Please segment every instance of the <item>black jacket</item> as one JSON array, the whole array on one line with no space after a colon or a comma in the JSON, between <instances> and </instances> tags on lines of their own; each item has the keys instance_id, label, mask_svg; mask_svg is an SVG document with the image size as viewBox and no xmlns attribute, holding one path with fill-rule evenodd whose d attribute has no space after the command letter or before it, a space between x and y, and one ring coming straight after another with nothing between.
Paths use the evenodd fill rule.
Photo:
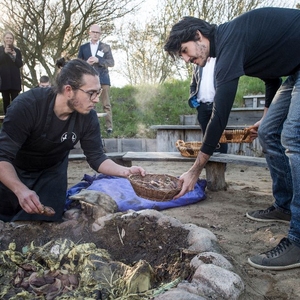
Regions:
<instances>
[{"instance_id":1,"label":"black jacket","mask_svg":"<svg viewBox=\"0 0 300 300\"><path fill-rule=\"evenodd\" d=\"M216 83L216 94L214 100L214 108L212 117L206 130L206 136L201 147L201 151L207 154L212 155L223 131L227 124L228 119L234 100L238 84L239 77L245 75L262 79L266 84L266 107L271 103L272 98L277 90L280 83L280 77L292 75L296 73L300 68L300 11L295 9L277 8L270 7L253 10L217 27L214 38L211 41L211 50L210 57L216 57L215 75Z\"/></svg>"},{"instance_id":2,"label":"black jacket","mask_svg":"<svg viewBox=\"0 0 300 300\"><path fill-rule=\"evenodd\" d=\"M97 59L98 57L99 63L93 65L94 69L98 72L100 81L101 84L106 85L111 85L108 67L113 67L114 65L114 61L111 50L110 46L107 44L103 43L99 41L98 50L97 48L96 55ZM89 42L81 46L80 46L80 47L78 55L78 58L82 59L86 61L87 61L90 56L92 56L91 50L90 47L90 42Z\"/></svg>"},{"instance_id":3,"label":"black jacket","mask_svg":"<svg viewBox=\"0 0 300 300\"><path fill-rule=\"evenodd\" d=\"M0 91L13 90L21 91L21 76L20 69L23 65L22 56L20 51L18 48L14 48L14 49L16 53L16 57L15 61L6 53L4 51L4 46L0 46L0 79L1 77Z\"/></svg>"}]
</instances>

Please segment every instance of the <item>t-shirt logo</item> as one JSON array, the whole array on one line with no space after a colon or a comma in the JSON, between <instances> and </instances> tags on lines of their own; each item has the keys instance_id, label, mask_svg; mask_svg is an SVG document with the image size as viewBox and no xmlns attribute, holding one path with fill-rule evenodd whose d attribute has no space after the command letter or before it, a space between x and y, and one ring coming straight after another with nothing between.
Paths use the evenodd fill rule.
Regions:
<instances>
[{"instance_id":1,"label":"t-shirt logo","mask_svg":"<svg viewBox=\"0 0 300 300\"><path fill-rule=\"evenodd\" d=\"M68 137L68 133L66 132L62 134L61 138L61 142L62 142L66 141ZM77 138L77 137L76 133L72 132L72 142L75 143Z\"/></svg>"}]
</instances>

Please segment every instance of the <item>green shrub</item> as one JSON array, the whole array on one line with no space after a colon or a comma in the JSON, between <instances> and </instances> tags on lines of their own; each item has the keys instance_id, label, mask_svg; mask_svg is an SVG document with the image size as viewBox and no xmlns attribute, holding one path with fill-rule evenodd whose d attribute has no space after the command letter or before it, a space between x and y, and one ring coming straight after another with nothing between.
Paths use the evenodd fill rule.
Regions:
<instances>
[{"instance_id":1,"label":"green shrub","mask_svg":"<svg viewBox=\"0 0 300 300\"><path fill-rule=\"evenodd\" d=\"M249 95L253 95L264 94L265 92L265 86L263 81L257 78L245 76L242 76L239 81L238 89L236 95L234 105L234 107L242 107L243 105L243 96Z\"/></svg>"},{"instance_id":2,"label":"green shrub","mask_svg":"<svg viewBox=\"0 0 300 300\"><path fill-rule=\"evenodd\" d=\"M110 96L113 114L113 126L114 128L113 137L124 138L133 138L142 137L153 138L155 133L149 127L153 125L174 125L179 124L179 115L190 114L196 114L196 110L189 107L188 103L190 79L183 81L175 80L167 82L161 85L126 86L122 88L111 87ZM239 107L243 106L243 96L251 94L264 94L264 83L259 79L243 76L240 79L235 101L234 107ZM100 121L101 127L101 131L105 138L105 123L103 117ZM97 111L102 112L101 103L97 103Z\"/></svg>"}]
</instances>

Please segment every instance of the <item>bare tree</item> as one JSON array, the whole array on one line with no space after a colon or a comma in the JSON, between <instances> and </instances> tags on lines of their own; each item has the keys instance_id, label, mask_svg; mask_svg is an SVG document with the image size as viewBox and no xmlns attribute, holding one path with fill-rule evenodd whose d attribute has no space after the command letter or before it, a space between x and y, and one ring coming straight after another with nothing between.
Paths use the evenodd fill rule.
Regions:
<instances>
[{"instance_id":1,"label":"bare tree","mask_svg":"<svg viewBox=\"0 0 300 300\"><path fill-rule=\"evenodd\" d=\"M130 84L151 83L162 83L168 78L186 78L191 75L191 66L178 61L174 64L162 49L172 25L184 16L192 16L201 18L211 23L218 24L228 21L247 11L263 6L287 6L286 1L274 0L161 0L157 8L152 17L148 17L146 22L142 25L136 22L131 22L129 26L125 27L127 31L121 28L122 37L119 41L120 47L124 52L126 57L123 64L122 73L127 79Z\"/></svg>"},{"instance_id":2,"label":"bare tree","mask_svg":"<svg viewBox=\"0 0 300 300\"><path fill-rule=\"evenodd\" d=\"M38 69L43 69L48 74L50 78L54 77L56 72L55 67L56 60L64 56L72 57L76 56L80 45L88 36L87 31L90 26L95 23L100 24L104 36L111 34L114 28L114 21L135 10L136 6L132 5L132 1L127 0L45 0L2 0L0 4L3 13L3 18L2 22L4 26L3 30L11 30L15 36L18 46L21 50L25 66L23 73L23 84L27 87L31 87L37 84L40 75Z\"/></svg>"},{"instance_id":3,"label":"bare tree","mask_svg":"<svg viewBox=\"0 0 300 300\"><path fill-rule=\"evenodd\" d=\"M163 20L153 19L144 25L139 25L135 23L131 23L121 27L118 42L119 47L125 54L125 58L121 63L122 65L120 69L122 74L132 86L146 83L151 84L162 83L171 74L169 74L174 63L166 59L166 54L163 50L163 31L165 27L163 24Z\"/></svg>"}]
</instances>

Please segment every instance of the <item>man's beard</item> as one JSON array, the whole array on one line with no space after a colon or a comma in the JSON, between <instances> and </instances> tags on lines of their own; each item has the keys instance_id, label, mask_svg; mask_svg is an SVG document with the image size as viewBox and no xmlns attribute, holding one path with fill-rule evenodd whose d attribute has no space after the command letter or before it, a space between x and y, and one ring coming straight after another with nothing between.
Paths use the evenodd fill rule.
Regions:
<instances>
[{"instance_id":1,"label":"man's beard","mask_svg":"<svg viewBox=\"0 0 300 300\"><path fill-rule=\"evenodd\" d=\"M76 102L75 98L72 98L67 101L67 105L70 109L74 111L76 106L76 104L75 106Z\"/></svg>"}]
</instances>

